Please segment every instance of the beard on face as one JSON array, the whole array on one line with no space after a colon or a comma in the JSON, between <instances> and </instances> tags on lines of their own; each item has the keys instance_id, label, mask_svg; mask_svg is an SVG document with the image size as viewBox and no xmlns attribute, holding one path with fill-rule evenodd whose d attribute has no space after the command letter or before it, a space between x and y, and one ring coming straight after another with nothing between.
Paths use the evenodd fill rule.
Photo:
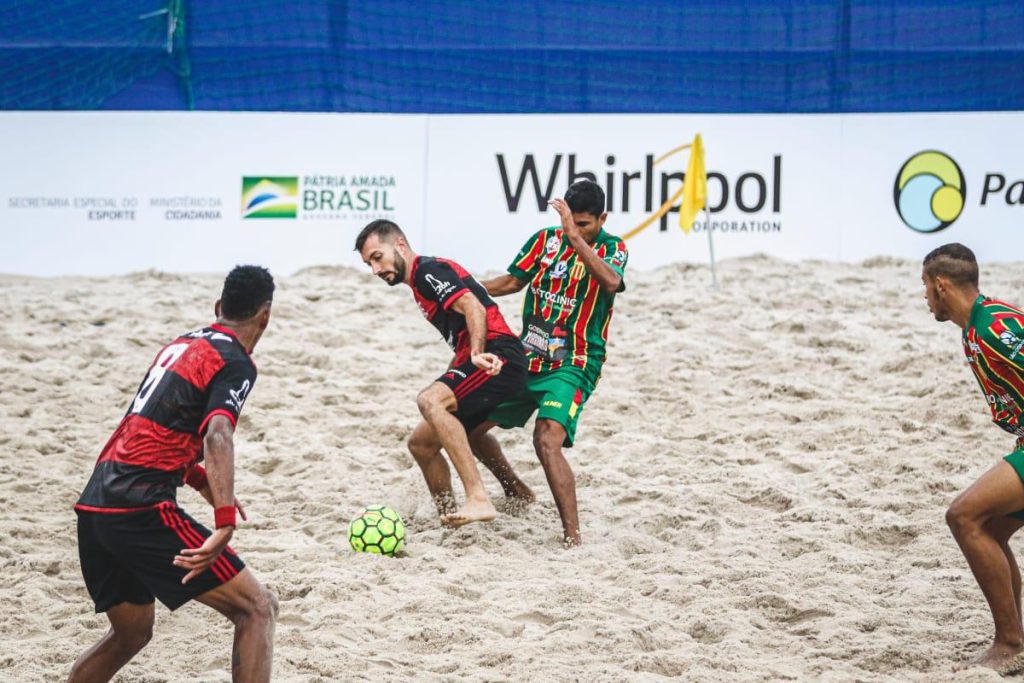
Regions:
<instances>
[{"instance_id":1,"label":"beard on face","mask_svg":"<svg viewBox=\"0 0 1024 683\"><path fill-rule=\"evenodd\" d=\"M406 273L407 263L396 250L394 257L394 270L395 276L393 280L387 281L390 286L395 286L403 282L404 282Z\"/></svg>"}]
</instances>

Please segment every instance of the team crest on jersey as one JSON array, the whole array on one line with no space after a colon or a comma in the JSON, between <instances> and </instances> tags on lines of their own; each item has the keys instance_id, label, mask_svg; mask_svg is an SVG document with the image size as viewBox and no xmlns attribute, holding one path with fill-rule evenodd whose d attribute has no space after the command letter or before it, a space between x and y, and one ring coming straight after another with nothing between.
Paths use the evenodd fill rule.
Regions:
<instances>
[{"instance_id":1,"label":"team crest on jersey","mask_svg":"<svg viewBox=\"0 0 1024 683\"><path fill-rule=\"evenodd\" d=\"M235 408L236 412L240 412L250 390L251 386L249 379L245 379L238 390L229 390L230 398L225 402L229 405Z\"/></svg>"},{"instance_id":2,"label":"team crest on jersey","mask_svg":"<svg viewBox=\"0 0 1024 683\"><path fill-rule=\"evenodd\" d=\"M621 267L625 264L626 256L626 252L622 250L616 250L611 260L612 265Z\"/></svg>"},{"instance_id":3,"label":"team crest on jersey","mask_svg":"<svg viewBox=\"0 0 1024 683\"><path fill-rule=\"evenodd\" d=\"M556 235L553 235L546 240L545 253L541 260L541 267L545 267L553 262L561 245L561 238Z\"/></svg>"},{"instance_id":4,"label":"team crest on jersey","mask_svg":"<svg viewBox=\"0 0 1024 683\"><path fill-rule=\"evenodd\" d=\"M1011 361L1019 354L1024 344L1024 339L1022 339L1009 330L1005 330L1000 335L1000 341L1011 350L1009 357Z\"/></svg>"}]
</instances>

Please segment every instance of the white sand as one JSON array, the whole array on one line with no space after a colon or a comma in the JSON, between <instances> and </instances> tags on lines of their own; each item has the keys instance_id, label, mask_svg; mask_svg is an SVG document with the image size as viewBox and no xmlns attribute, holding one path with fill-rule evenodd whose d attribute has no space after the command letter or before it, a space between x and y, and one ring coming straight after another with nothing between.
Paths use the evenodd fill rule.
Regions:
<instances>
[{"instance_id":1,"label":"white sand","mask_svg":"<svg viewBox=\"0 0 1024 683\"><path fill-rule=\"evenodd\" d=\"M587 545L573 553L560 550L557 514L526 430L499 433L514 464L541 499L528 513L454 531L442 530L404 441L417 419L414 394L447 364L446 346L420 316L406 288L389 289L364 272L320 267L280 280L271 328L255 354L261 373L237 433L237 490L254 521L237 532L233 546L282 600L274 669L276 681L652 681L675 677L696 681L945 681L952 667L986 646L992 628L982 597L943 522L945 505L1011 446L1013 440L995 427L960 351L958 329L930 319L915 263L883 259L856 266L753 258L723 264L721 292L710 292L707 269L681 266L628 277L630 288L619 300L604 379L586 408L572 456ZM106 630L105 618L94 614L79 572L72 505L157 348L178 333L209 322L221 278L147 274L112 279L0 279L0 681L62 681L74 659ZM118 677L129 682L228 681L231 626L207 608L193 603L173 614L158 606L155 639ZM405 558L392 559L354 554L346 548L345 524L361 506L378 502L397 507L411 530ZM1019 264L983 268L983 292L1024 301ZM183 490L178 501L203 521L213 516L194 492ZM502 304L515 330L519 327L516 296ZM977 669L956 680L1000 680ZM501 489L484 475L495 497Z\"/></svg>"}]
</instances>

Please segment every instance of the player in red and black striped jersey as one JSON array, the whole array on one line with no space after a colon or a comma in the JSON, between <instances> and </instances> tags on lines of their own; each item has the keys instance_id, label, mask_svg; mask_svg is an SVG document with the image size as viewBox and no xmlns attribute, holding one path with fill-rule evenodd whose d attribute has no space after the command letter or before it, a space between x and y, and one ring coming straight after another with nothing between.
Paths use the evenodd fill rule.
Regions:
<instances>
[{"instance_id":1,"label":"player in red and black striped jersey","mask_svg":"<svg viewBox=\"0 0 1024 683\"><path fill-rule=\"evenodd\" d=\"M496 405L519 392L524 385L527 371L525 353L517 336L510 330L498 308L482 286L460 265L447 259L419 256L411 249L404 234L395 223L383 219L370 222L356 239L356 249L375 274L392 286L404 283L410 286L421 312L446 340L455 355L447 371L417 396L417 404L424 419L409 438L409 447L423 473L444 525L454 527L495 518L496 512L481 481L468 440L468 433L481 424ZM502 456L487 463L508 495L533 496ZM439 450L445 448L466 490L466 504L456 511L452 493L450 470Z\"/></svg>"},{"instance_id":2,"label":"player in red and black striped jersey","mask_svg":"<svg viewBox=\"0 0 1024 683\"><path fill-rule=\"evenodd\" d=\"M977 262L971 250L955 242L935 249L924 258L922 277L929 309L938 321L951 321L961 327L964 354L990 407L993 421L1006 431L1018 437L1014 449L955 499L947 511L947 522L988 602L995 624L995 639L989 649L971 662L970 666L985 666L1003 673L1014 673L1024 669L1024 630L1021 611L1021 574L1009 544L1010 537L1024 525L1024 356L1024 310L980 294Z\"/></svg>"},{"instance_id":3,"label":"player in red and black striped jersey","mask_svg":"<svg viewBox=\"0 0 1024 683\"><path fill-rule=\"evenodd\" d=\"M217 323L182 335L160 350L134 396L123 419L103 449L77 505L79 552L84 579L97 612L106 612L112 629L74 663L69 681L107 681L148 642L153 626L155 597L172 610L195 598L233 620L236 630L232 663L234 680L270 681L276 598L262 586L228 545L236 525L236 509L245 514L234 495L233 432L245 401L255 383L257 371L250 355L269 322L274 285L270 272L256 266L238 266L227 276L221 298L215 305ZM211 532L177 505L176 490L187 482L214 507L215 530Z\"/></svg>"}]
</instances>

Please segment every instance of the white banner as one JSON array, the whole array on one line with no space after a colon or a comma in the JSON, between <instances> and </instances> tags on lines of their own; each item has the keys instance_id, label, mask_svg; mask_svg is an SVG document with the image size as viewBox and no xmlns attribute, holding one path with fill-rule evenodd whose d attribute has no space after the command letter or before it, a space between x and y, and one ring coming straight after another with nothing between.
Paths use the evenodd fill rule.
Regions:
<instances>
[{"instance_id":1,"label":"white banner","mask_svg":"<svg viewBox=\"0 0 1024 683\"><path fill-rule=\"evenodd\" d=\"M843 116L843 202L836 207L842 236L841 255L844 260L857 260L880 254L919 258L941 244L958 241L970 247L982 261L1014 261L1024 259L1024 143L1020 132L1024 127L1024 114L1014 113L969 114L900 114Z\"/></svg>"},{"instance_id":2,"label":"white banner","mask_svg":"<svg viewBox=\"0 0 1024 683\"><path fill-rule=\"evenodd\" d=\"M394 115L212 113L56 113L0 112L0 140L6 153L0 163L0 272L31 275L112 274L148 269L222 272L239 262L262 263L283 274L317 264L360 264L351 246L358 229L376 217L398 221L420 252L455 258L473 271L502 270L533 231L557 222L545 200L562 195L573 177L592 177L605 188L609 206L608 231L622 236L645 221L680 187L690 151L673 151L701 133L705 144L711 226L719 259L761 253L787 259L858 260L880 254L917 259L939 243L962 240L984 260L1022 260L1020 217L1024 216L1024 114L764 115ZM629 240L631 268L647 269L674 262L707 261L707 226L703 212L688 235L672 211Z\"/></svg>"},{"instance_id":3,"label":"white banner","mask_svg":"<svg viewBox=\"0 0 1024 683\"><path fill-rule=\"evenodd\" d=\"M3 232L0 272L39 275L122 273L152 268L175 272L222 272L239 263L260 263L285 274L315 264L360 264L352 248L357 231L374 217L387 217L410 226L414 239L423 214L426 118L421 116L188 113L6 113L0 116L0 142L5 155L0 163L0 220Z\"/></svg>"},{"instance_id":4,"label":"white banner","mask_svg":"<svg viewBox=\"0 0 1024 683\"><path fill-rule=\"evenodd\" d=\"M465 261L468 268L503 268L530 234L540 228L557 223L557 215L546 207L546 200L563 194L572 179L587 175L605 188L610 213L605 229L620 236L641 224L681 187L689 149L657 161L668 152L691 141L700 131L706 148L710 215L717 258L725 258L762 252L794 259L839 259L838 217L833 208L839 197L839 119L835 117L649 115L551 116L449 116L430 119L428 248ZM629 241L631 267L646 269L678 261L707 262L708 244L703 213L690 235L683 233L674 210Z\"/></svg>"}]
</instances>

